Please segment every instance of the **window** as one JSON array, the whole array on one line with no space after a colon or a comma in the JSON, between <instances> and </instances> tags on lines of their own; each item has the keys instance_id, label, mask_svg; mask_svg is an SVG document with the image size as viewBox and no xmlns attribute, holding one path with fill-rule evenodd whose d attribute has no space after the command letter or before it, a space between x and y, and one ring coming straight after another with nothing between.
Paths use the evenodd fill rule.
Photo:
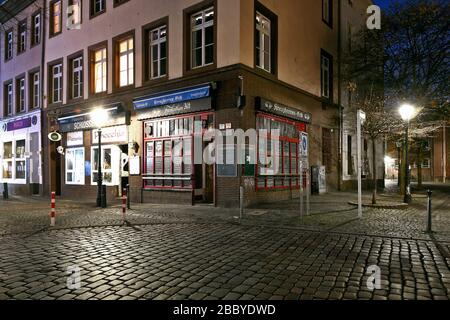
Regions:
<instances>
[{"instance_id":1,"label":"window","mask_svg":"<svg viewBox=\"0 0 450 320\"><path fill-rule=\"evenodd\" d=\"M9 116L13 114L13 86L12 82L8 82L10 83L5 84L4 91L4 114L5 116Z\"/></svg>"},{"instance_id":2,"label":"window","mask_svg":"<svg viewBox=\"0 0 450 320\"><path fill-rule=\"evenodd\" d=\"M62 29L62 6L61 1L56 1L50 4L50 35L53 36L58 34L61 33Z\"/></svg>"},{"instance_id":3,"label":"window","mask_svg":"<svg viewBox=\"0 0 450 320\"><path fill-rule=\"evenodd\" d=\"M333 21L333 1L331 0L322 0L322 20L330 27L332 27Z\"/></svg>"},{"instance_id":4,"label":"window","mask_svg":"<svg viewBox=\"0 0 450 320\"><path fill-rule=\"evenodd\" d=\"M66 176L66 184L73 185L85 185L85 161L84 148L73 148L66 150L65 160Z\"/></svg>"},{"instance_id":5,"label":"window","mask_svg":"<svg viewBox=\"0 0 450 320\"><path fill-rule=\"evenodd\" d=\"M41 33L41 15L39 12L32 17L32 30L31 43L34 47L34 45L38 45L40 43Z\"/></svg>"},{"instance_id":6,"label":"window","mask_svg":"<svg viewBox=\"0 0 450 320\"><path fill-rule=\"evenodd\" d=\"M70 97L73 99L82 98L83 96L83 58L84 57L80 56L70 60L71 76L70 74L71 79L70 83L71 87L69 88L70 90Z\"/></svg>"},{"instance_id":7,"label":"window","mask_svg":"<svg viewBox=\"0 0 450 320\"><path fill-rule=\"evenodd\" d=\"M95 50L91 53L93 57L92 61L91 74L91 80L92 84L91 86L93 93L101 93L107 91L107 50L105 46L104 48L100 48Z\"/></svg>"},{"instance_id":8,"label":"window","mask_svg":"<svg viewBox=\"0 0 450 320\"><path fill-rule=\"evenodd\" d=\"M114 0L114 7L118 6L125 3L129 1L130 0Z\"/></svg>"},{"instance_id":9,"label":"window","mask_svg":"<svg viewBox=\"0 0 450 320\"><path fill-rule=\"evenodd\" d=\"M324 52L322 52L321 57L321 96L324 98L332 100L332 59L330 55Z\"/></svg>"},{"instance_id":10,"label":"window","mask_svg":"<svg viewBox=\"0 0 450 320\"><path fill-rule=\"evenodd\" d=\"M26 179L26 140L24 139L18 139L20 140L4 142L3 145L2 175L4 180L14 180L20 183L25 183Z\"/></svg>"},{"instance_id":11,"label":"window","mask_svg":"<svg viewBox=\"0 0 450 320\"><path fill-rule=\"evenodd\" d=\"M50 67L51 76L50 91L51 103L58 103L62 102L62 77L63 75L62 64L56 64Z\"/></svg>"},{"instance_id":12,"label":"window","mask_svg":"<svg viewBox=\"0 0 450 320\"><path fill-rule=\"evenodd\" d=\"M120 158L121 150L116 146L102 146L102 168L103 184L111 186L119 184ZM91 184L96 186L98 177L98 147L92 147L91 152L91 163L93 164L91 168Z\"/></svg>"},{"instance_id":13,"label":"window","mask_svg":"<svg viewBox=\"0 0 450 320\"><path fill-rule=\"evenodd\" d=\"M149 51L150 55L149 59L150 63L148 64L150 68L149 73L151 75L151 79L154 79L166 76L167 74L167 26L165 25L152 30L149 33Z\"/></svg>"},{"instance_id":14,"label":"window","mask_svg":"<svg viewBox=\"0 0 450 320\"><path fill-rule=\"evenodd\" d=\"M18 27L18 49L17 47L18 54L25 52L26 48L27 27L27 22L25 21L23 22L21 22Z\"/></svg>"},{"instance_id":15,"label":"window","mask_svg":"<svg viewBox=\"0 0 450 320\"><path fill-rule=\"evenodd\" d=\"M30 83L30 93L29 97L30 105L31 108L38 108L40 105L40 72L32 72L34 73L30 73L29 79Z\"/></svg>"},{"instance_id":16,"label":"window","mask_svg":"<svg viewBox=\"0 0 450 320\"><path fill-rule=\"evenodd\" d=\"M12 30L5 32L5 49L6 47L5 54L5 60L7 60L12 59L13 53L13 32Z\"/></svg>"},{"instance_id":17,"label":"window","mask_svg":"<svg viewBox=\"0 0 450 320\"><path fill-rule=\"evenodd\" d=\"M74 26L80 25L82 21L82 0L69 0L69 6L71 6L70 16L68 16L68 19L70 19L70 24Z\"/></svg>"},{"instance_id":18,"label":"window","mask_svg":"<svg viewBox=\"0 0 450 320\"><path fill-rule=\"evenodd\" d=\"M424 159L422 164L422 168L426 169L430 169L431 167L431 162L429 158L425 158L427 159Z\"/></svg>"},{"instance_id":19,"label":"window","mask_svg":"<svg viewBox=\"0 0 450 320\"><path fill-rule=\"evenodd\" d=\"M16 81L16 91L17 95L16 100L16 113L24 112L25 110L25 77L21 78Z\"/></svg>"},{"instance_id":20,"label":"window","mask_svg":"<svg viewBox=\"0 0 450 320\"><path fill-rule=\"evenodd\" d=\"M104 0L90 0L90 13L91 17L93 17L100 14L105 12L106 10L106 1Z\"/></svg>"},{"instance_id":21,"label":"window","mask_svg":"<svg viewBox=\"0 0 450 320\"><path fill-rule=\"evenodd\" d=\"M256 14L256 66L266 71L271 72L271 21L260 13L258 11Z\"/></svg>"},{"instance_id":22,"label":"window","mask_svg":"<svg viewBox=\"0 0 450 320\"><path fill-rule=\"evenodd\" d=\"M257 157L258 155L258 168L256 180L256 185L258 190L299 188L300 184L299 160L300 134L301 131L306 131L306 124L282 118L279 118L262 114L257 114L257 129L259 132ZM271 140L271 134L274 130L279 130L280 135L278 144ZM266 130L266 134L258 130Z\"/></svg>"},{"instance_id":23,"label":"window","mask_svg":"<svg viewBox=\"0 0 450 320\"><path fill-rule=\"evenodd\" d=\"M134 42L133 38L128 38L118 42L118 58L116 64L116 69L118 73L118 83L118 87L125 87L134 84Z\"/></svg>"},{"instance_id":24,"label":"window","mask_svg":"<svg viewBox=\"0 0 450 320\"><path fill-rule=\"evenodd\" d=\"M196 13L190 16L191 43L190 47L191 57L191 68L193 69L213 64L214 62L214 7L209 7L209 8Z\"/></svg>"}]
</instances>

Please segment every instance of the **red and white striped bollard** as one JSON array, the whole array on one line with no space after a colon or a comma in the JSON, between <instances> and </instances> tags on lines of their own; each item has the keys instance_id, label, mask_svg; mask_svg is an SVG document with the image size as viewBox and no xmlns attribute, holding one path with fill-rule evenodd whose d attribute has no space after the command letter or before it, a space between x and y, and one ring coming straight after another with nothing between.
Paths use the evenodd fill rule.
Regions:
<instances>
[{"instance_id":1,"label":"red and white striped bollard","mask_svg":"<svg viewBox=\"0 0 450 320\"><path fill-rule=\"evenodd\" d=\"M57 193L53 192L51 194L51 211L50 215L51 221L51 226L53 227L55 226L56 214L56 194Z\"/></svg>"},{"instance_id":2,"label":"red and white striped bollard","mask_svg":"<svg viewBox=\"0 0 450 320\"><path fill-rule=\"evenodd\" d=\"M126 219L127 203L127 189L125 188L123 189L122 204L122 216L124 223Z\"/></svg>"}]
</instances>

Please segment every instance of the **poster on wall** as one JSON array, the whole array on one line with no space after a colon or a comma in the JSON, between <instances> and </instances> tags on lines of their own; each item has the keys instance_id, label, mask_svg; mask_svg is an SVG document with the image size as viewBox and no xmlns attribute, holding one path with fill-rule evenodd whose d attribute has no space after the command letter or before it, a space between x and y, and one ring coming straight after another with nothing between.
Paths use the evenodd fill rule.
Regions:
<instances>
[{"instance_id":1,"label":"poster on wall","mask_svg":"<svg viewBox=\"0 0 450 320\"><path fill-rule=\"evenodd\" d=\"M129 163L130 175L140 175L140 157L138 156L134 156L136 157L130 157L129 159Z\"/></svg>"}]
</instances>

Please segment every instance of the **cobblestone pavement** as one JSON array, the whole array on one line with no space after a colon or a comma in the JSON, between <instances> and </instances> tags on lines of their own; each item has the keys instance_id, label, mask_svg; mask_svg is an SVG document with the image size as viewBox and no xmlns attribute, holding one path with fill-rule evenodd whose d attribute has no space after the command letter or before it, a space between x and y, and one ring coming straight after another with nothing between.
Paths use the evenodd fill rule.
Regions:
<instances>
[{"instance_id":1,"label":"cobblestone pavement","mask_svg":"<svg viewBox=\"0 0 450 320\"><path fill-rule=\"evenodd\" d=\"M312 198L311 215L299 219L298 199L246 210L241 224L236 218L238 210L199 206L193 207L132 204L133 209L127 216L127 225L122 224L119 205L100 210L86 204L58 200L57 228L49 229L48 200L36 199L17 199L0 203L0 299L228 299L450 299L450 206L448 195L436 192L434 200L434 234L430 236L424 233L426 207L424 198L417 198L407 210L365 209L363 219L356 219L356 210L347 203L354 195L339 193ZM367 270L372 264L381 267L381 290L371 291L367 287ZM67 287L67 269L71 266L78 266L81 271L81 289L71 290Z\"/></svg>"}]
</instances>

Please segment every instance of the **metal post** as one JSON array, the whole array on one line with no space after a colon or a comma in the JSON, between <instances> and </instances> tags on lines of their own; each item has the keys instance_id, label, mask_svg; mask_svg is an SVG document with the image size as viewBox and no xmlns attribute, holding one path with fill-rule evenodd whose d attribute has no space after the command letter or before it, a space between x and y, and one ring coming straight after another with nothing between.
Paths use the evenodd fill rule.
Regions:
<instances>
[{"instance_id":1,"label":"metal post","mask_svg":"<svg viewBox=\"0 0 450 320\"><path fill-rule=\"evenodd\" d=\"M240 221L241 221L243 217L244 211L244 187L242 186L240 186L240 219L239 217Z\"/></svg>"},{"instance_id":2,"label":"metal post","mask_svg":"<svg viewBox=\"0 0 450 320\"><path fill-rule=\"evenodd\" d=\"M432 191L430 190L427 191L428 197L428 203L427 210L428 216L427 227L427 231L428 233L432 233Z\"/></svg>"},{"instance_id":3,"label":"metal post","mask_svg":"<svg viewBox=\"0 0 450 320\"><path fill-rule=\"evenodd\" d=\"M411 195L410 182L410 178L409 157L409 148L408 144L409 132L409 122L408 120L406 124L405 135L405 184L405 188L404 203L408 203L407 204L411 203L412 198Z\"/></svg>"},{"instance_id":4,"label":"metal post","mask_svg":"<svg viewBox=\"0 0 450 320\"><path fill-rule=\"evenodd\" d=\"M130 210L131 208L130 193L130 184L127 184L126 188L127 202L127 209Z\"/></svg>"},{"instance_id":5,"label":"metal post","mask_svg":"<svg viewBox=\"0 0 450 320\"><path fill-rule=\"evenodd\" d=\"M301 220L303 220L304 212L304 197L303 180L303 164L301 160L300 162L300 199L300 214Z\"/></svg>"},{"instance_id":6,"label":"metal post","mask_svg":"<svg viewBox=\"0 0 450 320\"><path fill-rule=\"evenodd\" d=\"M447 179L447 145L446 128L446 124L444 121L443 130L443 148L442 152L443 156L443 183L446 183Z\"/></svg>"},{"instance_id":7,"label":"metal post","mask_svg":"<svg viewBox=\"0 0 450 320\"><path fill-rule=\"evenodd\" d=\"M310 200L311 190L310 175L310 171L308 168L306 175L306 215L309 216L310 214Z\"/></svg>"},{"instance_id":8,"label":"metal post","mask_svg":"<svg viewBox=\"0 0 450 320\"><path fill-rule=\"evenodd\" d=\"M358 217L362 219L362 152L361 147L362 149L361 142L362 138L361 127L362 123L361 122L361 110L358 110L357 115L357 161L358 189Z\"/></svg>"},{"instance_id":9,"label":"metal post","mask_svg":"<svg viewBox=\"0 0 450 320\"><path fill-rule=\"evenodd\" d=\"M97 207L102 207L102 165L101 161L102 157L101 152L101 141L102 131L100 127L98 130L98 147L97 168L97 189L98 187L97 194Z\"/></svg>"},{"instance_id":10,"label":"metal post","mask_svg":"<svg viewBox=\"0 0 450 320\"><path fill-rule=\"evenodd\" d=\"M5 200L9 199L8 187L8 183L3 183L3 189L4 187L3 194L3 199Z\"/></svg>"}]
</instances>

